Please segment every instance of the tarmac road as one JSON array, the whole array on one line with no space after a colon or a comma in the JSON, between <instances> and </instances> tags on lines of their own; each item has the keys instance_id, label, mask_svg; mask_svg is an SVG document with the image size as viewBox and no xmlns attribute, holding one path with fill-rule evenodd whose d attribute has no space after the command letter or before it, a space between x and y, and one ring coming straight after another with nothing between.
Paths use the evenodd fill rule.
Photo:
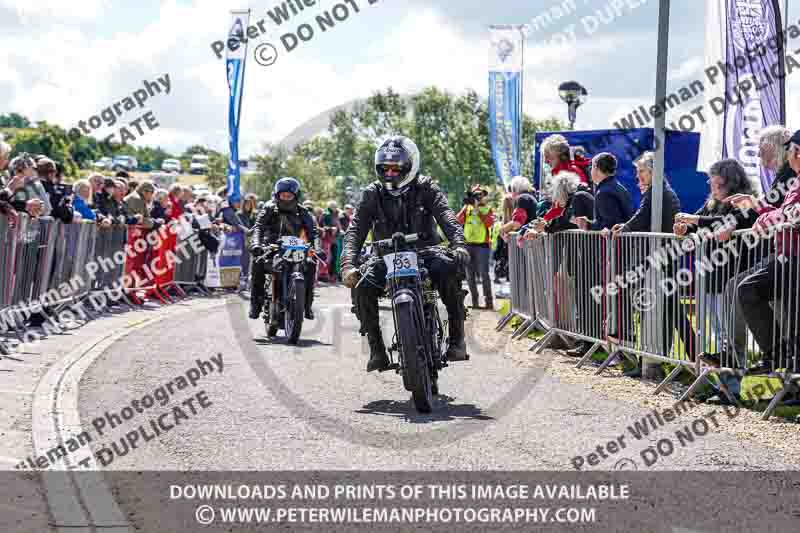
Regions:
<instances>
[{"instance_id":1,"label":"tarmac road","mask_svg":"<svg viewBox=\"0 0 800 533\"><path fill-rule=\"evenodd\" d=\"M79 407L83 428L92 428L92 421L107 411L117 412L197 365L221 354L224 370L200 377L196 386L174 391L169 405L154 407L122 423L103 437L117 439L201 390L206 392L208 407L183 408L187 415L172 429L124 455L118 452L104 469L209 470L323 470L354 469L379 470L572 470L574 457L592 452L596 447L627 432L627 427L649 411L598 396L578 385L560 383L544 371L550 357L541 355L533 367L521 366L508 356L508 333L494 334L495 312L474 311L469 321L471 361L450 364L440 379L441 394L431 415L416 414L400 376L392 372L366 374L367 347L349 310L349 292L340 287L322 287L315 302L317 321L306 322L299 347L288 346L283 339L265 340L262 322L245 319L246 307L233 295L226 306L167 319L126 336L101 355L81 380ZM649 468L675 469L796 469L770 448L744 449L732 436L711 431L691 446L681 448ZM596 466L609 471L623 457L639 458L639 450L673 432L663 428ZM704 405L682 418L684 424L710 410ZM390 316L383 310L384 332L388 342L391 331ZM96 453L102 441L93 442Z\"/></svg>"}]
</instances>

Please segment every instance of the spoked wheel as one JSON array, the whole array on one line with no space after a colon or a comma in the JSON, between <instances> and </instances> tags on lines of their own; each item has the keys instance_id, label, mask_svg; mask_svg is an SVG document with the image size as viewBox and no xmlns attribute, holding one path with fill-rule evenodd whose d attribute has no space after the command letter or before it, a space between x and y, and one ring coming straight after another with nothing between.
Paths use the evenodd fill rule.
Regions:
<instances>
[{"instance_id":1,"label":"spoked wheel","mask_svg":"<svg viewBox=\"0 0 800 533\"><path fill-rule=\"evenodd\" d=\"M285 317L285 330L289 344L297 344L301 332L305 311L305 284L303 280L299 279L295 279L290 284L289 292L286 304Z\"/></svg>"},{"instance_id":2,"label":"spoked wheel","mask_svg":"<svg viewBox=\"0 0 800 533\"><path fill-rule=\"evenodd\" d=\"M397 325L397 334L403 361L404 383L410 388L415 406L419 413L431 413L433 404L433 383L425 352L425 345L422 335L421 321L415 320L416 314L412 306L404 305L396 309Z\"/></svg>"}]
</instances>

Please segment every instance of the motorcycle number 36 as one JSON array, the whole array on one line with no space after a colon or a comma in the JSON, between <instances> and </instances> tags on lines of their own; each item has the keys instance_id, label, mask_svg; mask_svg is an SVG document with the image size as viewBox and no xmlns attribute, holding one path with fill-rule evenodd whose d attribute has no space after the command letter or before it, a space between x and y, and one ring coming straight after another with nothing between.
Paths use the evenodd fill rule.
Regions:
<instances>
[{"instance_id":1,"label":"motorcycle number 36","mask_svg":"<svg viewBox=\"0 0 800 533\"><path fill-rule=\"evenodd\" d=\"M418 263L417 254L413 252L398 252L400 253L388 254L383 257L387 270L387 277L399 277L416 276L418 273Z\"/></svg>"}]
</instances>

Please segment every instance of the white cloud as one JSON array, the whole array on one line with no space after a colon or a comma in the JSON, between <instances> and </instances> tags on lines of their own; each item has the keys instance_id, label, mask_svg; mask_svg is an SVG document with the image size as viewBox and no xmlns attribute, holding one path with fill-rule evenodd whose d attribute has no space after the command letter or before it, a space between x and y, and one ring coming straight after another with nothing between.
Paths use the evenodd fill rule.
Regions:
<instances>
[{"instance_id":1,"label":"white cloud","mask_svg":"<svg viewBox=\"0 0 800 533\"><path fill-rule=\"evenodd\" d=\"M701 56L696 56L686 60L676 67L668 72L668 79L673 80L683 80L696 77L696 75L704 68L704 58Z\"/></svg>"},{"instance_id":2,"label":"white cloud","mask_svg":"<svg viewBox=\"0 0 800 533\"><path fill-rule=\"evenodd\" d=\"M65 20L94 20L104 15L105 10L109 7L109 0L83 0L75 1L53 0L0 0L0 6L15 12L24 23L36 19L43 18Z\"/></svg>"},{"instance_id":3,"label":"white cloud","mask_svg":"<svg viewBox=\"0 0 800 533\"><path fill-rule=\"evenodd\" d=\"M172 83L171 94L152 97L146 108L124 114L122 125L151 109L161 125L136 144L160 145L177 152L192 144L204 144L227 151L227 118L228 96L224 63L213 55L209 43L223 38L231 4L214 0L199 0L190 5L176 0L163 0L145 24L111 20L115 8L108 0L90 0L79 2L39 2L30 14L45 31L31 31L27 25L12 34L0 33L0 49L9 52L0 56L0 97L5 109L70 128L139 89L144 81L169 73ZM247 67L239 150L245 156L259 150L264 141L278 141L304 122L333 107L368 96L391 85L397 93L409 93L433 85L459 94L470 87L486 98L487 90L488 33L479 39L454 24L451 16L431 6L399 11L401 16L374 15L369 32L354 35L356 24L315 37L315 41L288 54L282 50L275 65L263 68L251 58L256 43L270 41L279 46L278 36L286 29L276 30L266 15L265 6L253 8L251 23L266 17L269 33L251 44ZM557 84L567 79L605 76L609 61L652 44L652 36L642 33L613 33L610 28L567 47L532 45L526 51L524 111L535 118L566 117L566 107L557 96ZM577 127L608 127L633 105L627 95L640 88L631 84L617 94L595 96L591 86L589 103L579 110ZM327 48L352 43L359 61L345 54L334 56ZM31 0L0 0L0 6L23 9ZM638 75L626 69L596 88L598 92L627 73L631 79ZM120 32L94 31L103 23ZM306 18L319 12L305 12Z\"/></svg>"}]
</instances>

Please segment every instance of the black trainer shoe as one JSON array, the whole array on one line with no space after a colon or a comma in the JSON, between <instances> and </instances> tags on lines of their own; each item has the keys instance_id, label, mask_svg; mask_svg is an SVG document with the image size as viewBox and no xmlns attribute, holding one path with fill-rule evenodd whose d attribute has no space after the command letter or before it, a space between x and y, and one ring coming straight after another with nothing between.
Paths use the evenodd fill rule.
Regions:
<instances>
[{"instance_id":1,"label":"black trainer shoe","mask_svg":"<svg viewBox=\"0 0 800 533\"><path fill-rule=\"evenodd\" d=\"M581 342L574 348L565 352L565 356L572 357L581 358L585 356L587 352L591 349L592 344Z\"/></svg>"},{"instance_id":2,"label":"black trainer shoe","mask_svg":"<svg viewBox=\"0 0 800 533\"><path fill-rule=\"evenodd\" d=\"M732 406L737 404L732 402L728 396L724 393L720 391L715 395L705 400L707 403L716 405L727 406ZM732 394L737 403L741 404L741 397L737 394Z\"/></svg>"},{"instance_id":3,"label":"black trainer shoe","mask_svg":"<svg viewBox=\"0 0 800 533\"><path fill-rule=\"evenodd\" d=\"M712 367L719 368L721 365L721 354L717 353L701 353L699 356L700 360L705 364Z\"/></svg>"},{"instance_id":4,"label":"black trainer shoe","mask_svg":"<svg viewBox=\"0 0 800 533\"><path fill-rule=\"evenodd\" d=\"M637 366L630 370L623 372L624 377L638 378L642 378L642 370L640 365L637 365Z\"/></svg>"},{"instance_id":5,"label":"black trainer shoe","mask_svg":"<svg viewBox=\"0 0 800 533\"><path fill-rule=\"evenodd\" d=\"M769 374L773 372L773 361L769 358L764 358L756 363L753 367L749 368L746 372L747 375L765 375Z\"/></svg>"},{"instance_id":6,"label":"black trainer shoe","mask_svg":"<svg viewBox=\"0 0 800 533\"><path fill-rule=\"evenodd\" d=\"M314 320L315 318L315 316L312 307L311 309L310 307L305 309L305 318L308 320Z\"/></svg>"}]
</instances>

